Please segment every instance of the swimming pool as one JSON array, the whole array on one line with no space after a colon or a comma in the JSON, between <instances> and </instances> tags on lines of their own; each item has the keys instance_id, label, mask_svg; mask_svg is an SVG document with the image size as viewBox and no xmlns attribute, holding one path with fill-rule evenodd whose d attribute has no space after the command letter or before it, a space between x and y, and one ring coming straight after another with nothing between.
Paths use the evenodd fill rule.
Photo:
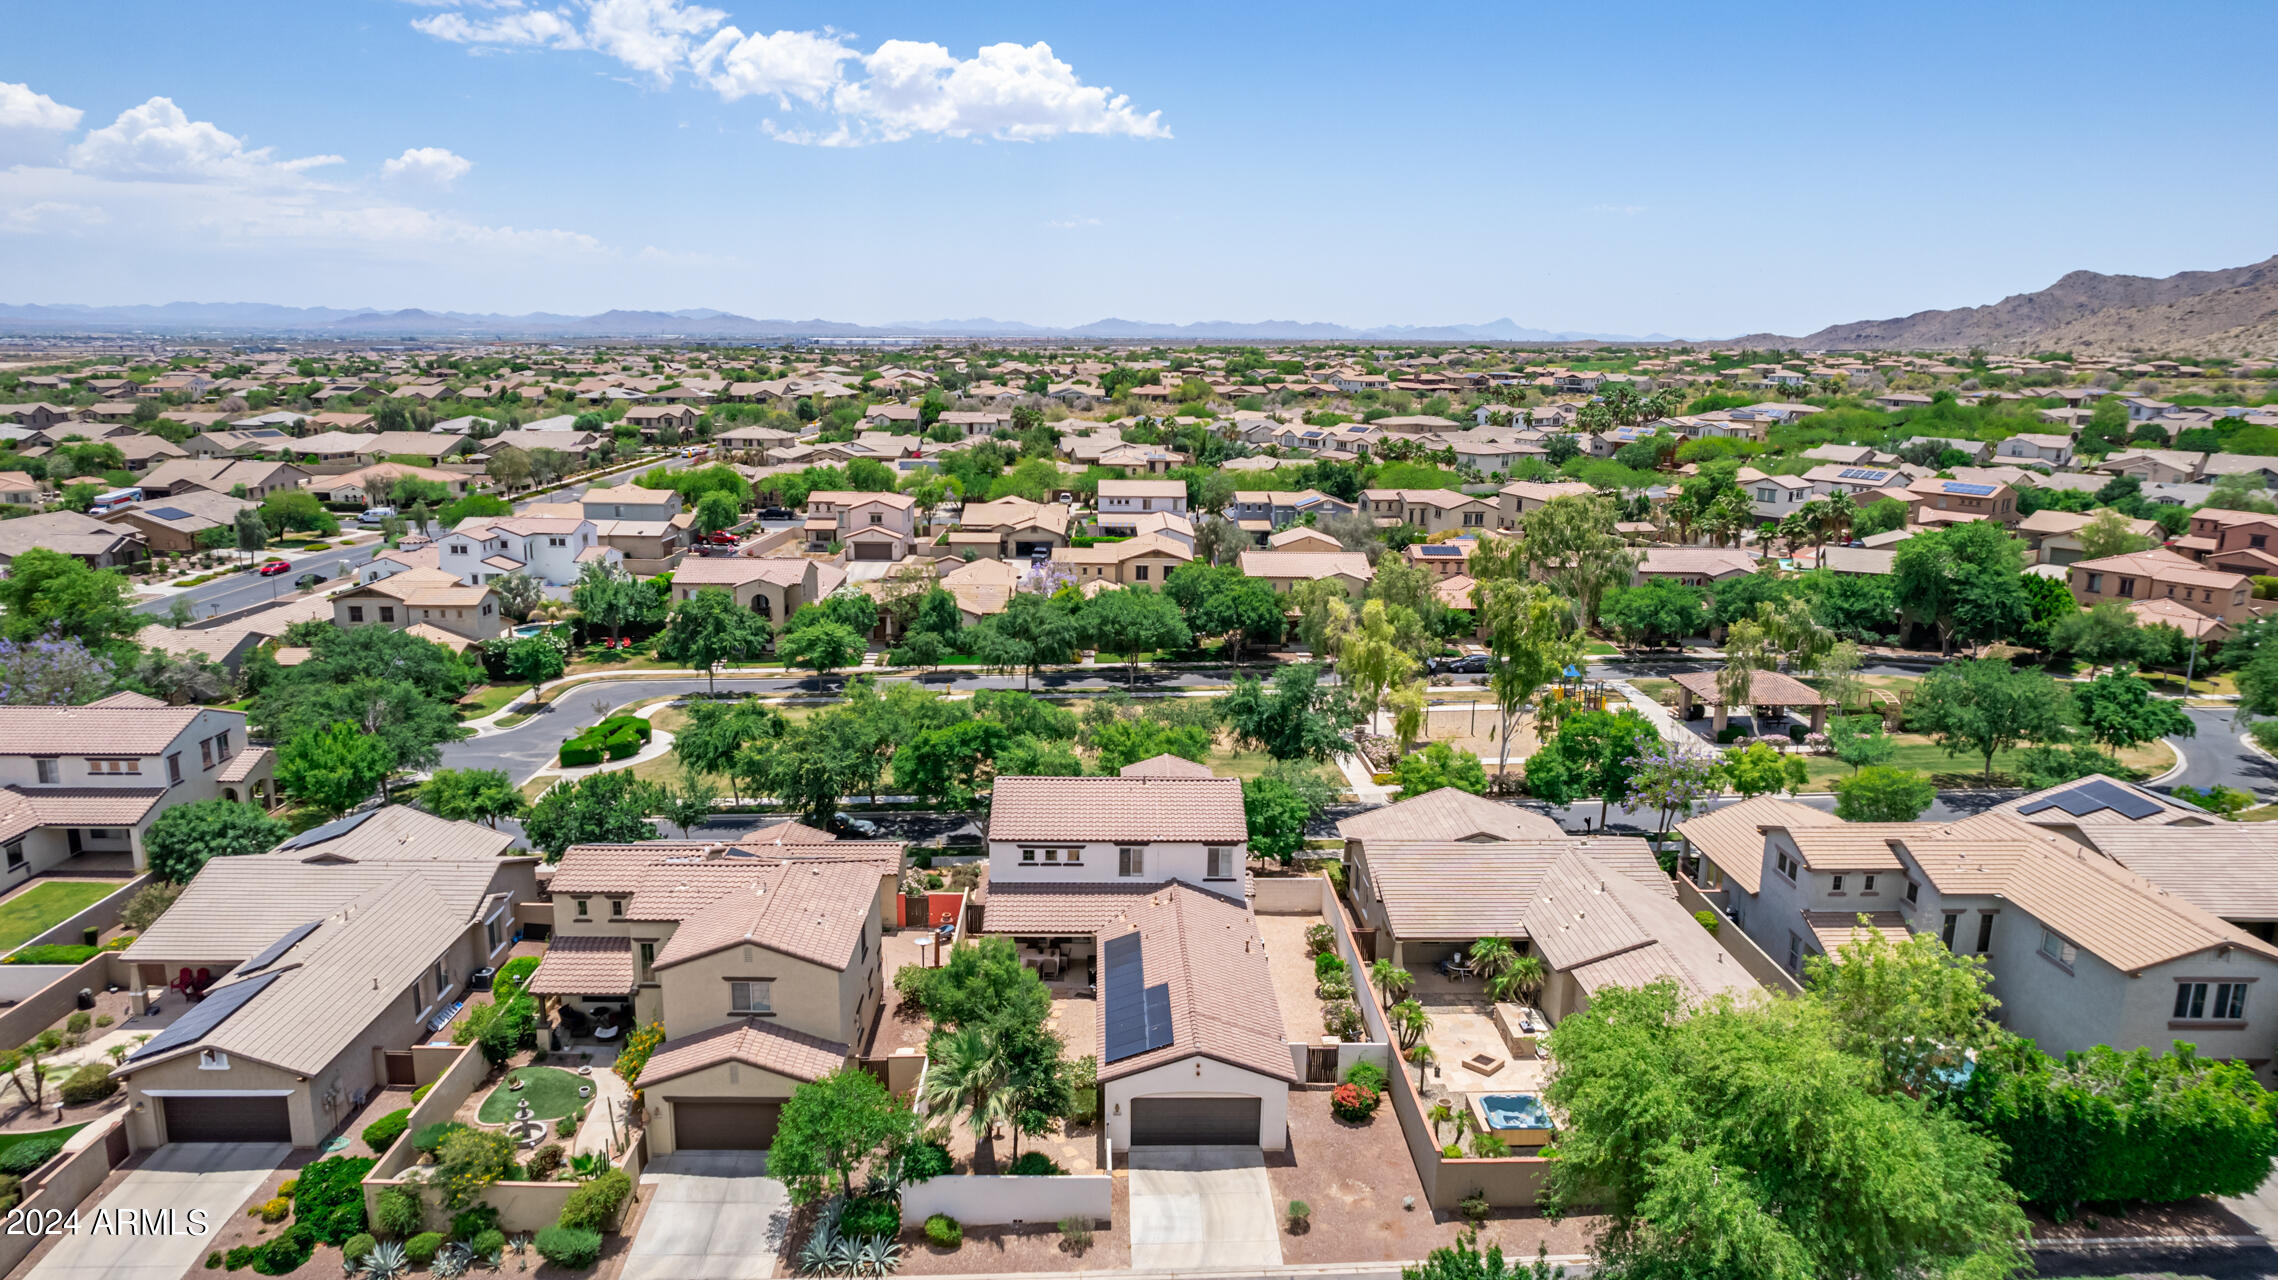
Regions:
<instances>
[{"instance_id":1,"label":"swimming pool","mask_svg":"<svg viewBox=\"0 0 2278 1280\"><path fill-rule=\"evenodd\" d=\"M1479 1116L1484 1128L1490 1132L1549 1131L1555 1127L1541 1098L1532 1094L1489 1094L1477 1096L1476 1103Z\"/></svg>"}]
</instances>

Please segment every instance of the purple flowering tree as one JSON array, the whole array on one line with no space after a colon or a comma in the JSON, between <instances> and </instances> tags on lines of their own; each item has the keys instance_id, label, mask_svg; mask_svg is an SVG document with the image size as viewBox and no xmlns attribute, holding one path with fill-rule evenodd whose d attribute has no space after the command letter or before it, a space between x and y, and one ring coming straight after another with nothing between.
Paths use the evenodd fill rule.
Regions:
<instances>
[{"instance_id":1,"label":"purple flowering tree","mask_svg":"<svg viewBox=\"0 0 2278 1280\"><path fill-rule=\"evenodd\" d=\"M89 651L79 640L53 634L22 642L0 640L0 705L79 705L109 693L113 686L113 663Z\"/></svg>"},{"instance_id":2,"label":"purple flowering tree","mask_svg":"<svg viewBox=\"0 0 2278 1280\"><path fill-rule=\"evenodd\" d=\"M1664 838L1674 822L1689 816L1697 804L1721 794L1722 764L1713 756L1683 754L1673 745L1661 745L1632 757L1631 801L1660 809L1659 834Z\"/></svg>"}]
</instances>

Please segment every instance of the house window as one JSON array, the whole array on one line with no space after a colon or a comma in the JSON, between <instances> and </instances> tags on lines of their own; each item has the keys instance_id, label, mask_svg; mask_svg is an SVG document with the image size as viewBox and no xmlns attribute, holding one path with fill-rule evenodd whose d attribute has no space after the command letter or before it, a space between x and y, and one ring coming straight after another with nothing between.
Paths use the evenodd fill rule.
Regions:
<instances>
[{"instance_id":1,"label":"house window","mask_svg":"<svg viewBox=\"0 0 2278 1280\"><path fill-rule=\"evenodd\" d=\"M214 763L212 745L211 739L209 739L200 742L202 768L211 769Z\"/></svg>"},{"instance_id":2,"label":"house window","mask_svg":"<svg viewBox=\"0 0 2278 1280\"><path fill-rule=\"evenodd\" d=\"M453 544L450 548L451 553L455 555L464 555L468 553L469 548L463 544Z\"/></svg>"},{"instance_id":3,"label":"house window","mask_svg":"<svg viewBox=\"0 0 2278 1280\"><path fill-rule=\"evenodd\" d=\"M623 899L609 899L610 915L612 919L622 918L624 914L625 904Z\"/></svg>"},{"instance_id":4,"label":"house window","mask_svg":"<svg viewBox=\"0 0 2278 1280\"><path fill-rule=\"evenodd\" d=\"M2135 594L2136 580L2132 578L2121 578L2119 585L2119 595L2123 598L2132 598Z\"/></svg>"},{"instance_id":5,"label":"house window","mask_svg":"<svg viewBox=\"0 0 2278 1280\"><path fill-rule=\"evenodd\" d=\"M1225 846L1210 846L1206 852L1206 879L1230 879L1234 877L1233 850Z\"/></svg>"},{"instance_id":6,"label":"house window","mask_svg":"<svg viewBox=\"0 0 2278 1280\"><path fill-rule=\"evenodd\" d=\"M1149 580L1149 567L1145 565L1139 565L1134 568L1135 576L1135 580L1143 582Z\"/></svg>"},{"instance_id":7,"label":"house window","mask_svg":"<svg viewBox=\"0 0 2278 1280\"><path fill-rule=\"evenodd\" d=\"M1845 876L1838 874L1832 877L1830 892L1839 894L1843 892Z\"/></svg>"},{"instance_id":8,"label":"house window","mask_svg":"<svg viewBox=\"0 0 2278 1280\"><path fill-rule=\"evenodd\" d=\"M55 784L60 782L59 760L55 758L41 758L36 761L38 782L45 784Z\"/></svg>"},{"instance_id":9,"label":"house window","mask_svg":"<svg viewBox=\"0 0 2278 1280\"><path fill-rule=\"evenodd\" d=\"M576 919L585 920L590 918L589 909L589 899L582 897L574 899Z\"/></svg>"},{"instance_id":10,"label":"house window","mask_svg":"<svg viewBox=\"0 0 2278 1280\"><path fill-rule=\"evenodd\" d=\"M640 980L645 982L653 979L652 967L655 957L656 947L654 942L645 941L638 944L639 971Z\"/></svg>"},{"instance_id":11,"label":"house window","mask_svg":"<svg viewBox=\"0 0 2278 1280\"><path fill-rule=\"evenodd\" d=\"M11 872L23 869L27 863L22 839L7 841L4 846L6 861L6 869Z\"/></svg>"},{"instance_id":12,"label":"house window","mask_svg":"<svg viewBox=\"0 0 2278 1280\"><path fill-rule=\"evenodd\" d=\"M176 784L182 781L181 753L177 752L167 755L167 765L169 777L169 785Z\"/></svg>"},{"instance_id":13,"label":"house window","mask_svg":"<svg viewBox=\"0 0 2278 1280\"><path fill-rule=\"evenodd\" d=\"M1123 846L1118 849L1119 861L1119 875L1123 877L1138 877L1144 874L1144 848L1140 846Z\"/></svg>"},{"instance_id":14,"label":"house window","mask_svg":"<svg viewBox=\"0 0 2278 1280\"><path fill-rule=\"evenodd\" d=\"M1980 954L1989 954L1994 921L1994 914L1990 912L1981 913L1975 950Z\"/></svg>"},{"instance_id":15,"label":"house window","mask_svg":"<svg viewBox=\"0 0 2278 1280\"><path fill-rule=\"evenodd\" d=\"M219 1050L208 1049L200 1051L199 1070L216 1070L225 1071L229 1069L230 1063L227 1053Z\"/></svg>"},{"instance_id":16,"label":"house window","mask_svg":"<svg viewBox=\"0 0 2278 1280\"><path fill-rule=\"evenodd\" d=\"M440 997L444 990L449 986L450 976L447 961L440 960L436 963L433 973L437 995Z\"/></svg>"},{"instance_id":17,"label":"house window","mask_svg":"<svg viewBox=\"0 0 2278 1280\"><path fill-rule=\"evenodd\" d=\"M730 1013L736 1015L763 1015L771 1013L771 997L772 979L755 979L751 980L732 980L728 983L730 991Z\"/></svg>"},{"instance_id":18,"label":"house window","mask_svg":"<svg viewBox=\"0 0 2278 1280\"><path fill-rule=\"evenodd\" d=\"M2077 949L2060 935L2044 928L2039 949L2043 955L2069 968L2073 964L2077 954Z\"/></svg>"},{"instance_id":19,"label":"house window","mask_svg":"<svg viewBox=\"0 0 2278 1280\"><path fill-rule=\"evenodd\" d=\"M2245 983L2179 982L2172 1018L2185 1021L2238 1021L2244 1018Z\"/></svg>"},{"instance_id":20,"label":"house window","mask_svg":"<svg viewBox=\"0 0 2278 1280\"><path fill-rule=\"evenodd\" d=\"M1950 952L1954 948L1959 918L1959 913L1945 913L1941 935L1941 941Z\"/></svg>"},{"instance_id":21,"label":"house window","mask_svg":"<svg viewBox=\"0 0 2278 1280\"><path fill-rule=\"evenodd\" d=\"M364 612L363 607L351 605L348 610L349 616L349 621L353 623L360 623L364 621Z\"/></svg>"},{"instance_id":22,"label":"house window","mask_svg":"<svg viewBox=\"0 0 2278 1280\"><path fill-rule=\"evenodd\" d=\"M1021 853L1021 860L1023 864L1032 865L1037 862L1038 850L1031 848L1022 848Z\"/></svg>"},{"instance_id":23,"label":"house window","mask_svg":"<svg viewBox=\"0 0 2278 1280\"><path fill-rule=\"evenodd\" d=\"M1919 883L1908 878L1905 894L1905 900L1910 904L1916 904L1919 900Z\"/></svg>"},{"instance_id":24,"label":"house window","mask_svg":"<svg viewBox=\"0 0 2278 1280\"><path fill-rule=\"evenodd\" d=\"M486 941L488 950L496 951L503 942L502 917L496 916L485 922Z\"/></svg>"},{"instance_id":25,"label":"house window","mask_svg":"<svg viewBox=\"0 0 2278 1280\"><path fill-rule=\"evenodd\" d=\"M2099 573L2087 574L2086 591L2091 594L2098 594L2102 592L2103 575Z\"/></svg>"},{"instance_id":26,"label":"house window","mask_svg":"<svg viewBox=\"0 0 2278 1280\"><path fill-rule=\"evenodd\" d=\"M1788 936L1788 944L1786 960L1786 967L1791 973L1799 970L1801 955L1801 941L1798 935L1791 932Z\"/></svg>"},{"instance_id":27,"label":"house window","mask_svg":"<svg viewBox=\"0 0 2278 1280\"><path fill-rule=\"evenodd\" d=\"M1862 894L1872 894L1875 890L1876 876L1868 874L1863 877L1861 889Z\"/></svg>"},{"instance_id":28,"label":"house window","mask_svg":"<svg viewBox=\"0 0 2278 1280\"><path fill-rule=\"evenodd\" d=\"M384 623L392 623L395 619L395 610L393 606L379 606L379 620Z\"/></svg>"},{"instance_id":29,"label":"house window","mask_svg":"<svg viewBox=\"0 0 2278 1280\"><path fill-rule=\"evenodd\" d=\"M1792 883L1795 879L1799 863L1783 851L1776 851L1775 866L1778 873Z\"/></svg>"},{"instance_id":30,"label":"house window","mask_svg":"<svg viewBox=\"0 0 2278 1280\"><path fill-rule=\"evenodd\" d=\"M227 760L234 754L231 747L229 731L225 730L214 737L217 758Z\"/></svg>"},{"instance_id":31,"label":"house window","mask_svg":"<svg viewBox=\"0 0 2278 1280\"><path fill-rule=\"evenodd\" d=\"M871 512L870 515L869 523L874 526L882 524L883 520L882 512Z\"/></svg>"}]
</instances>

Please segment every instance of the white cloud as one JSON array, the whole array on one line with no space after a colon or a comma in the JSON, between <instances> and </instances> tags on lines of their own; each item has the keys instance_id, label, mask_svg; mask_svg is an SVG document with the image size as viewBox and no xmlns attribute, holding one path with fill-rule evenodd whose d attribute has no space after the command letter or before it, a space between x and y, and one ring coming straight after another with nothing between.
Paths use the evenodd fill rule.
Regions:
<instances>
[{"instance_id":1,"label":"white cloud","mask_svg":"<svg viewBox=\"0 0 2278 1280\"><path fill-rule=\"evenodd\" d=\"M418 182L446 188L472 169L473 163L445 148L435 147L408 148L400 156L384 161L381 174L388 179Z\"/></svg>"},{"instance_id":2,"label":"white cloud","mask_svg":"<svg viewBox=\"0 0 2278 1280\"><path fill-rule=\"evenodd\" d=\"M46 95L34 91L26 84L0 82L0 129L60 132L76 129L84 113L79 109L63 105Z\"/></svg>"},{"instance_id":3,"label":"white cloud","mask_svg":"<svg viewBox=\"0 0 2278 1280\"><path fill-rule=\"evenodd\" d=\"M20 234L49 231L77 232L109 223L108 213L98 207L66 201L38 201L16 207L0 209L0 233Z\"/></svg>"},{"instance_id":4,"label":"white cloud","mask_svg":"<svg viewBox=\"0 0 2278 1280\"><path fill-rule=\"evenodd\" d=\"M321 155L279 161L270 148L247 150L241 140L209 122L193 121L171 99L155 96L139 106L124 110L111 125L88 133L69 153L71 168L100 176L177 181L280 181L310 168L343 162L338 155Z\"/></svg>"},{"instance_id":5,"label":"white cloud","mask_svg":"<svg viewBox=\"0 0 2278 1280\"><path fill-rule=\"evenodd\" d=\"M760 128L780 140L821 145L851 145L921 136L1038 141L1074 133L1168 139L1160 111L1141 111L1107 87L1089 85L1044 42L991 44L962 60L938 43L891 39L864 55L838 32L785 30L749 34L726 22L725 12L676 0L577 0L552 9L514 9L474 16L456 9L413 20L414 28L440 39L482 50L537 47L596 51L664 85L685 69L728 102L752 96L773 97L784 111L803 107L818 119L781 124L766 118Z\"/></svg>"},{"instance_id":6,"label":"white cloud","mask_svg":"<svg viewBox=\"0 0 2278 1280\"><path fill-rule=\"evenodd\" d=\"M730 101L753 95L773 95L788 109L791 100L820 106L843 81L841 65L860 56L835 35L801 30L747 35L731 25L720 30L691 57L694 70L717 94Z\"/></svg>"}]
</instances>

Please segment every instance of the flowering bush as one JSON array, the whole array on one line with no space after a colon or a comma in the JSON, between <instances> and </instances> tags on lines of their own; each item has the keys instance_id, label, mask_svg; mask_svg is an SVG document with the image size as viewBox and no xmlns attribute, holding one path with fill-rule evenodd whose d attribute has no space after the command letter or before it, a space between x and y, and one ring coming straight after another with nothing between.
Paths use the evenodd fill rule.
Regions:
<instances>
[{"instance_id":1,"label":"flowering bush","mask_svg":"<svg viewBox=\"0 0 2278 1280\"><path fill-rule=\"evenodd\" d=\"M1331 1110L1336 1119L1359 1124L1368 1121L1381 1104L1381 1093L1363 1084L1348 1082L1338 1086L1331 1094Z\"/></svg>"}]
</instances>

